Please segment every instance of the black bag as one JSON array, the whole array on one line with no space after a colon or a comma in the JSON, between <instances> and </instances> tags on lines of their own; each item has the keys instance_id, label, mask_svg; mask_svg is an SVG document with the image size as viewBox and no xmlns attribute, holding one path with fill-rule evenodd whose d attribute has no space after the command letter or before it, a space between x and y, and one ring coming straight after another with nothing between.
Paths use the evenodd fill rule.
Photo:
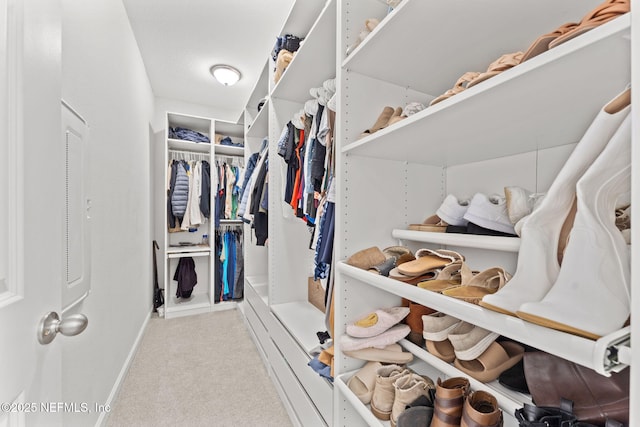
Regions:
<instances>
[{"instance_id":1,"label":"black bag","mask_svg":"<svg viewBox=\"0 0 640 427\"><path fill-rule=\"evenodd\" d=\"M153 253L154 275L154 288L153 303L154 311L158 311L157 309L163 305L164 305L164 299L162 289L159 288L158 274L157 267L156 249L159 249L159 246L155 240L153 240Z\"/></svg>"}]
</instances>

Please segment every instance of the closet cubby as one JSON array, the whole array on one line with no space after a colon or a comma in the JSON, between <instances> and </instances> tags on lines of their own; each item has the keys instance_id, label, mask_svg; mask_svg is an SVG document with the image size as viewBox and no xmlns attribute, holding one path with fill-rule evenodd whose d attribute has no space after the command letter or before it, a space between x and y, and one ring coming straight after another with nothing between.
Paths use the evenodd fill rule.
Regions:
<instances>
[{"instance_id":1,"label":"closet cubby","mask_svg":"<svg viewBox=\"0 0 640 427\"><path fill-rule=\"evenodd\" d=\"M158 165L162 175L157 184L161 190L156 198L156 217L159 224L158 240L164 256L159 257L160 285L164 290L165 304L163 312L164 318L169 318L235 308L238 304L234 301L224 301L216 303L214 295L215 271L214 265L216 253L213 245L215 228L212 224L215 207L214 199L210 199L210 217L205 219L203 223L184 230L169 230L169 214L167 210L168 185L171 173L168 168L171 160L206 161L214 168L216 157L244 163L244 148L240 147L215 144L215 133L229 136L235 144L244 144L243 125L175 112L167 112L162 165ZM176 291L178 284L173 279L179 260L184 257L193 257L197 281L190 298L176 298ZM169 128L181 127L197 132L209 138L211 142L198 142L170 137ZM212 176L210 184L214 182Z\"/></svg>"},{"instance_id":2,"label":"closet cubby","mask_svg":"<svg viewBox=\"0 0 640 427\"><path fill-rule=\"evenodd\" d=\"M338 91L340 95L336 130L338 190L335 257L338 261L370 246L384 247L400 244L412 248L451 249L463 253L470 268L480 270L498 265L515 274L520 238L420 232L408 230L408 224L419 223L434 213L448 194L470 197L477 192L502 194L504 186L517 186L544 193L600 109L631 81L631 15L624 15L434 105L428 103L452 87L461 75L469 71L482 72L503 54L526 50L535 39L566 22L577 22L602 1L524 2L493 1L473 4L466 2L405 0L384 17L379 1L338 1ZM402 297L521 342L605 374L629 368L629 326L594 341L544 327L419 288L338 262L336 281L336 341L345 333L346 325L379 308L399 305ZM335 361L336 376L334 426L389 425L374 417L345 384L364 362L343 355L338 344ZM496 396L507 426L517 426L513 413L531 397L507 390L495 381L485 384L470 378L472 389L485 390ZM405 339L399 343L413 355L416 366L428 366L431 379L468 375ZM424 110L368 136L361 136L375 121L384 106L403 107L411 101L425 104ZM346 52L367 18L380 18L380 24L347 57ZM610 357L618 348L623 358Z\"/></svg>"}]
</instances>

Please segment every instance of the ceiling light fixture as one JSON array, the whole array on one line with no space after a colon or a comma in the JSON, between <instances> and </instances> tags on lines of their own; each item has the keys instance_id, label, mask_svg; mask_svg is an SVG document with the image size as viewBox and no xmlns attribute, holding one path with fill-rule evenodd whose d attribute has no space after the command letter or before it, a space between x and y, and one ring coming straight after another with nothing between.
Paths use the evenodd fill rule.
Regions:
<instances>
[{"instance_id":1,"label":"ceiling light fixture","mask_svg":"<svg viewBox=\"0 0 640 427\"><path fill-rule=\"evenodd\" d=\"M210 72L217 81L222 84L226 86L231 86L238 82L241 77L241 73L235 68L231 66L227 65L215 65L210 68Z\"/></svg>"}]
</instances>

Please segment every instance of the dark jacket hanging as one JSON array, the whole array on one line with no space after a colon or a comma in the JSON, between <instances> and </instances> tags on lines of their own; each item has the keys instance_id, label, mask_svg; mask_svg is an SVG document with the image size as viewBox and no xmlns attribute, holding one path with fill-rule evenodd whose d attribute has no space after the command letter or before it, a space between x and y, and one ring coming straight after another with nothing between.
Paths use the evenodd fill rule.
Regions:
<instances>
[{"instance_id":1,"label":"dark jacket hanging","mask_svg":"<svg viewBox=\"0 0 640 427\"><path fill-rule=\"evenodd\" d=\"M181 298L188 298L191 296L193 289L197 283L197 275L195 269L195 263L192 257L181 257L179 260L173 279L178 282L176 293L176 297Z\"/></svg>"}]
</instances>

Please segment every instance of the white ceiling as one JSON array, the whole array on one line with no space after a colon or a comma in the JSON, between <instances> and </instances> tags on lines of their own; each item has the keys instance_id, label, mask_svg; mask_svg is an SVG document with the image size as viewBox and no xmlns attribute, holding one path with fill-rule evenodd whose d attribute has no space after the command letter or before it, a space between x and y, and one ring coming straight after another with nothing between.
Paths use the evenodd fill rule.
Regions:
<instances>
[{"instance_id":1,"label":"white ceiling","mask_svg":"<svg viewBox=\"0 0 640 427\"><path fill-rule=\"evenodd\" d=\"M233 117L240 117L244 107L260 75L288 15L294 0L122 0L125 7L144 62L154 93L158 97L204 105L232 111ZM233 87L226 87L218 83L209 73L209 68L216 64L227 64L235 67L242 72L242 79Z\"/></svg>"}]
</instances>

